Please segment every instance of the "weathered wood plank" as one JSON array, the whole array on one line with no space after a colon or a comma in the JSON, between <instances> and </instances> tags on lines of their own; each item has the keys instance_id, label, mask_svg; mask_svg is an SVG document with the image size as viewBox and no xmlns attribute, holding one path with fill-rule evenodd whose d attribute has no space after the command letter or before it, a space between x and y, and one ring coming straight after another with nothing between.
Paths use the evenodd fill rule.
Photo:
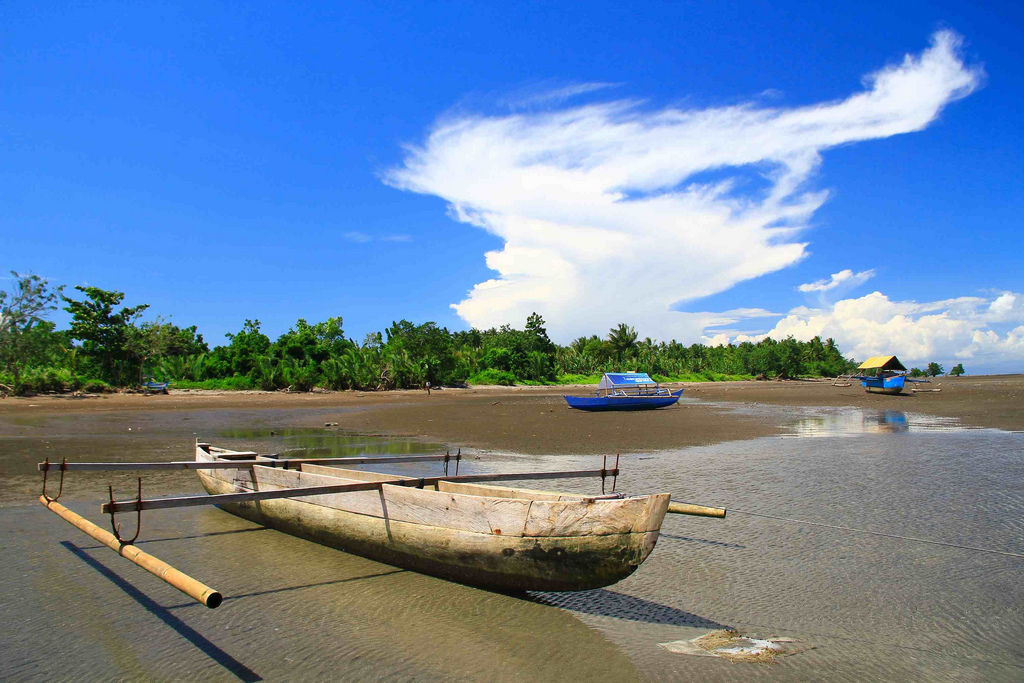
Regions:
<instances>
[{"instance_id":1,"label":"weathered wood plank","mask_svg":"<svg viewBox=\"0 0 1024 683\"><path fill-rule=\"evenodd\" d=\"M522 536L532 501L457 494L414 489L389 485L383 485L387 515L389 519L435 527L445 527L478 533L515 536Z\"/></svg>"},{"instance_id":2,"label":"weathered wood plank","mask_svg":"<svg viewBox=\"0 0 1024 683\"><path fill-rule=\"evenodd\" d=\"M647 496L647 502L644 508L638 516L631 530L634 532L654 532L659 531L668 507L670 494L654 494Z\"/></svg>"},{"instance_id":3,"label":"weathered wood plank","mask_svg":"<svg viewBox=\"0 0 1024 683\"><path fill-rule=\"evenodd\" d=\"M477 533L491 533L522 536L531 501L454 494L385 484L380 491L330 494L307 497L308 502L335 509L416 524L454 528ZM254 468L259 489L322 486L355 482L355 480L329 475L262 468ZM378 473L356 472L351 474L384 476Z\"/></svg>"},{"instance_id":4,"label":"weathered wood plank","mask_svg":"<svg viewBox=\"0 0 1024 683\"><path fill-rule=\"evenodd\" d=\"M470 495L488 496L532 500L559 500L561 495L555 492L539 491L527 489L464 483L447 481L440 481L438 485L438 490L448 492Z\"/></svg>"},{"instance_id":5,"label":"weathered wood plank","mask_svg":"<svg viewBox=\"0 0 1024 683\"><path fill-rule=\"evenodd\" d=\"M589 502L569 501L533 501L524 532L525 536L582 536L630 533L636 521L647 505L647 497L616 500L606 500Z\"/></svg>"},{"instance_id":6,"label":"weathered wood plank","mask_svg":"<svg viewBox=\"0 0 1024 683\"><path fill-rule=\"evenodd\" d=\"M101 508L102 513L155 509L163 509L232 503L289 497L289 491L257 491L248 493L231 493L229 498L214 496L188 496L154 499L140 501L120 501L103 504ZM551 472L464 475L448 477L413 478L404 480L394 479L389 483L402 486L423 486L436 484L440 481L509 481L539 479L581 478L618 475L618 469L610 470L590 470ZM331 493L340 493L371 490L380 486L383 482L360 482L354 483L296 489L291 490L291 496L298 497ZM254 465L254 472L262 465Z\"/></svg>"},{"instance_id":7,"label":"weathered wood plank","mask_svg":"<svg viewBox=\"0 0 1024 683\"><path fill-rule=\"evenodd\" d=\"M312 464L302 464L301 471L305 473L317 474L348 479L355 481L379 481L410 480L415 478L402 475L396 475L359 470L354 470L331 466L327 466Z\"/></svg>"},{"instance_id":8,"label":"weathered wood plank","mask_svg":"<svg viewBox=\"0 0 1024 683\"><path fill-rule=\"evenodd\" d=\"M329 508L378 517L384 517L384 510L380 484L376 482L360 482L360 480L311 472L257 467L253 470L259 490L286 490L301 487L322 487L340 484L372 483L372 488L360 491L337 493L328 493L302 498L307 502Z\"/></svg>"},{"instance_id":9,"label":"weathered wood plank","mask_svg":"<svg viewBox=\"0 0 1024 683\"><path fill-rule=\"evenodd\" d=\"M305 499L276 499L258 503L245 503L228 506L229 511L261 524L369 558L448 579L494 588L517 590L584 590L610 585L632 574L657 541L657 533L539 538L484 534L360 515L309 504ZM230 490L226 483L200 472L205 487L213 494Z\"/></svg>"}]
</instances>

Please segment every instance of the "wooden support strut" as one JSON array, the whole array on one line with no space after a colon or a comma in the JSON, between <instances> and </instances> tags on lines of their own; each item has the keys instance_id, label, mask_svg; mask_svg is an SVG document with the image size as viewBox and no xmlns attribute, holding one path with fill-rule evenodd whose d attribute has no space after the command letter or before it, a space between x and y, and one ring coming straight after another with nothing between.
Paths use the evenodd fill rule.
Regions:
<instances>
[{"instance_id":1,"label":"wooden support strut","mask_svg":"<svg viewBox=\"0 0 1024 683\"><path fill-rule=\"evenodd\" d=\"M421 488L443 481L454 482L510 481L544 479L618 476L619 469L611 469L550 472L483 474L402 479L274 490L200 496L188 496L104 503L100 510L105 513L227 504L271 499L288 498L372 490L378 490L383 484Z\"/></svg>"},{"instance_id":2,"label":"wooden support strut","mask_svg":"<svg viewBox=\"0 0 1024 683\"><path fill-rule=\"evenodd\" d=\"M349 465L427 461L445 461L456 460L456 466L461 458L461 450L458 455L426 455L329 458L278 458L253 454L258 459L236 460L200 461L195 460L166 462L98 462L56 463L44 462L37 465L39 471L59 470L64 471L122 471L145 470L250 469L256 465L288 469L302 464Z\"/></svg>"},{"instance_id":3,"label":"wooden support strut","mask_svg":"<svg viewBox=\"0 0 1024 683\"><path fill-rule=\"evenodd\" d=\"M115 536L51 499L41 496L39 500L47 508L71 524L124 557L211 609L219 606L222 601L222 594L149 554L132 545L120 543Z\"/></svg>"}]
</instances>

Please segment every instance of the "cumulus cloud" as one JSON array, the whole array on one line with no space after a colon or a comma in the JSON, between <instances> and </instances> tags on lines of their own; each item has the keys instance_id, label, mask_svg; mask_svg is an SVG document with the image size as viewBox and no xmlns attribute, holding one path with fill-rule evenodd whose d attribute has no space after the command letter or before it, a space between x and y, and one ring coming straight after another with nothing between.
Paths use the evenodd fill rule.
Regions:
<instances>
[{"instance_id":1,"label":"cumulus cloud","mask_svg":"<svg viewBox=\"0 0 1024 683\"><path fill-rule=\"evenodd\" d=\"M766 107L754 103L706 109L652 108L639 101L620 100L500 116L462 115L439 120L420 145L409 146L403 163L383 176L393 187L446 199L455 220L484 229L504 240L504 248L486 253L485 262L497 275L474 286L463 301L452 305L461 318L478 328L523 321L534 310L549 320L548 332L561 341L626 321L656 338L697 339L715 314L693 314L671 310L681 302L721 292L740 282L791 266L807 256L800 234L828 194L804 186L819 164L821 152L834 146L922 130L949 104L973 91L982 73L960 61L958 36L945 30L934 35L929 49L866 76L863 90L842 100L792 108Z\"/></svg>"},{"instance_id":2,"label":"cumulus cloud","mask_svg":"<svg viewBox=\"0 0 1024 683\"><path fill-rule=\"evenodd\" d=\"M841 286L853 288L852 287L862 284L875 275L875 271L872 269L855 273L849 269L845 269L837 273L832 274L830 278L816 281L812 283L807 283L799 285L797 289L801 292L809 293L812 292L824 292L836 289Z\"/></svg>"},{"instance_id":3,"label":"cumulus cloud","mask_svg":"<svg viewBox=\"0 0 1024 683\"><path fill-rule=\"evenodd\" d=\"M834 339L846 355L860 359L892 352L909 364L938 360L973 360L985 362L1024 360L1024 293L1004 292L994 297L963 297L932 302L894 301L877 291L862 297L842 300L825 309L795 308L764 335L780 340L790 336L805 341L815 336ZM707 339L723 343L743 341L739 336L723 339L718 335Z\"/></svg>"}]
</instances>

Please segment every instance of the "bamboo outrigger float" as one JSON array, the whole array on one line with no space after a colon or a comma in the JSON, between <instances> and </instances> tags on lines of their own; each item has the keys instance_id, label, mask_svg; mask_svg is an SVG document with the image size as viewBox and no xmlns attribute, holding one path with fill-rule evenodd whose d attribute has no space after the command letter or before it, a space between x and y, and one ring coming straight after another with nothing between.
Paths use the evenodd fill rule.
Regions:
<instances>
[{"instance_id":1,"label":"bamboo outrigger float","mask_svg":"<svg viewBox=\"0 0 1024 683\"><path fill-rule=\"evenodd\" d=\"M579 591L610 585L632 574L654 549L666 512L723 518L726 510L672 502L668 493L628 496L613 492L619 466L596 470L458 475L461 454L370 458L287 459L228 450L197 442L194 461L163 463L40 463L44 476L43 504L80 528L210 607L220 604L220 594L187 576L175 583L123 550L133 542L121 539L113 516L117 513L215 504L228 512L287 533L379 561L458 582L499 590ZM52 469L66 470L195 469L209 495L143 499L140 489L137 499L104 503L101 512L110 513L114 534L94 529L111 538L102 538L85 526L96 527L45 495L45 473ZM597 477L602 478L602 494L584 495L497 486L480 482ZM343 468L354 464L443 460L444 476L418 478ZM604 493L607 478L612 480L612 493ZM453 475L447 473L452 460L457 468ZM181 573L167 566L173 579Z\"/></svg>"}]
</instances>

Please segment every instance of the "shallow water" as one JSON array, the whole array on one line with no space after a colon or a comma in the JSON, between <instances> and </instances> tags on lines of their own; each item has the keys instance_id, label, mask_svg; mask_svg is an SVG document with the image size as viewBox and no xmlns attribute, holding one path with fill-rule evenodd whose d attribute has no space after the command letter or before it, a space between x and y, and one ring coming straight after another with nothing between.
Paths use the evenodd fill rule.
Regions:
<instances>
[{"instance_id":1,"label":"shallow water","mask_svg":"<svg viewBox=\"0 0 1024 683\"><path fill-rule=\"evenodd\" d=\"M757 513L1024 555L1024 434L962 429L934 418L858 410L794 410L787 436L623 457L618 489L628 493L671 491L677 500L731 508L726 520L669 516L654 554L631 578L606 589L573 594L533 594L527 599L491 593L400 570L267 530L210 507L150 513L143 518L143 548L222 591L227 598L218 610L208 610L97 544L37 505L0 508L0 545L6 570L1 597L6 627L0 633L0 678L7 680L540 680L922 680L1024 681L1024 559L753 516ZM816 647L767 667L668 653L657 643L687 639L724 626L755 636L789 636ZM318 429L281 430L280 426L313 427L322 416L294 413L247 424L240 414L231 433L208 431L203 435L218 445L275 452L294 447L327 448L336 436ZM599 458L486 455L463 463L463 471L593 468ZM106 451L123 438L96 433L73 459L87 459L91 443ZM101 524L97 502L72 498L69 506ZM42 439L0 439L8 466L24 440L40 448ZM594 492L597 481L565 480L561 489ZM390 448L347 437L336 448ZM163 435L181 426L152 424L146 428ZM69 437L76 427L65 425L49 442ZM399 447L428 450L421 443Z\"/></svg>"}]
</instances>

